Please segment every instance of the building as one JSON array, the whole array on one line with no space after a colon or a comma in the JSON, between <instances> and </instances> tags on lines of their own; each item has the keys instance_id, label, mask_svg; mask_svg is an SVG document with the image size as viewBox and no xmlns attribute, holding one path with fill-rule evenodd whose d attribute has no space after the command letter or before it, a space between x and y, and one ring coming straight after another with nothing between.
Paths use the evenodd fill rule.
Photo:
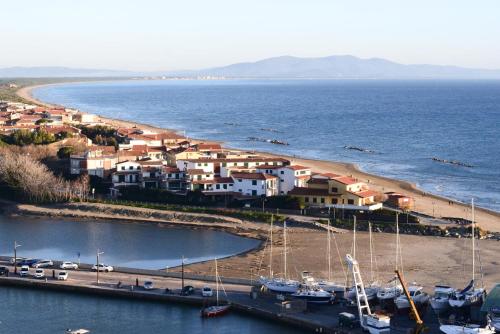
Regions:
<instances>
[{"instance_id":1,"label":"building","mask_svg":"<svg viewBox=\"0 0 500 334\"><path fill-rule=\"evenodd\" d=\"M124 161L122 162L116 163L116 171L112 173L112 180L114 188L120 187L131 186L140 186L140 179L142 175L142 168L140 163L136 161Z\"/></svg>"},{"instance_id":2,"label":"building","mask_svg":"<svg viewBox=\"0 0 500 334\"><path fill-rule=\"evenodd\" d=\"M266 196L266 197L278 195L278 178L277 176L261 173L245 173L237 172L231 174L231 179L232 177L234 183L233 188L234 191L244 195L251 196Z\"/></svg>"},{"instance_id":3,"label":"building","mask_svg":"<svg viewBox=\"0 0 500 334\"><path fill-rule=\"evenodd\" d=\"M95 146L88 149L84 154L78 155L70 155L70 173L74 175L80 175L84 174L93 175L102 178L108 178L118 162L118 157L114 150L114 147Z\"/></svg>"},{"instance_id":4,"label":"building","mask_svg":"<svg viewBox=\"0 0 500 334\"><path fill-rule=\"evenodd\" d=\"M391 192L386 192L387 199L385 203L393 207L395 207L404 210L410 210L414 208L414 200L413 198L399 193Z\"/></svg>"},{"instance_id":5,"label":"building","mask_svg":"<svg viewBox=\"0 0 500 334\"><path fill-rule=\"evenodd\" d=\"M264 173L277 176L279 179L278 187L278 191L279 195L287 195L290 191L296 187L307 187L307 182L311 176L311 168L298 165L274 166L270 166L264 165L256 167L256 172Z\"/></svg>"}]
</instances>

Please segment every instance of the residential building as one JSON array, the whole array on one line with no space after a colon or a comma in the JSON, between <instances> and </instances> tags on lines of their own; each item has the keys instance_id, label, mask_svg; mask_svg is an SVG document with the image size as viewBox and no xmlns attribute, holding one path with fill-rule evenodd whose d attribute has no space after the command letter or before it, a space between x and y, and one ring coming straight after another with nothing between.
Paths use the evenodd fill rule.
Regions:
<instances>
[{"instance_id":1,"label":"residential building","mask_svg":"<svg viewBox=\"0 0 500 334\"><path fill-rule=\"evenodd\" d=\"M251 196L276 196L278 193L278 187L277 183L278 177L276 176L263 173L241 173L237 172L230 175L234 182L233 189L234 191L244 195Z\"/></svg>"},{"instance_id":2,"label":"residential building","mask_svg":"<svg viewBox=\"0 0 500 334\"><path fill-rule=\"evenodd\" d=\"M114 151L114 147L108 147L96 146L88 149L84 154L78 155L70 155L70 173L74 175L80 175L84 174L93 175L102 178L107 178L115 167L118 160L118 156Z\"/></svg>"}]
</instances>

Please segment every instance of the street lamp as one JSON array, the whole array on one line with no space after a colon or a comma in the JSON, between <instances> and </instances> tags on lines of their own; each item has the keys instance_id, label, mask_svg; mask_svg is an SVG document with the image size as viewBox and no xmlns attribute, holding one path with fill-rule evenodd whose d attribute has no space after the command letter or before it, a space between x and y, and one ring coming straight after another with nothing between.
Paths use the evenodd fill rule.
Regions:
<instances>
[{"instance_id":1,"label":"street lamp","mask_svg":"<svg viewBox=\"0 0 500 334\"><path fill-rule=\"evenodd\" d=\"M17 244L17 241L15 241L14 244L14 273L17 274L17 248L22 246L23 245Z\"/></svg>"},{"instance_id":2,"label":"street lamp","mask_svg":"<svg viewBox=\"0 0 500 334\"><path fill-rule=\"evenodd\" d=\"M104 254L104 252L100 252L98 248L97 250L96 257L97 258L96 271L96 277L97 285L99 285L99 256L103 254Z\"/></svg>"}]
</instances>

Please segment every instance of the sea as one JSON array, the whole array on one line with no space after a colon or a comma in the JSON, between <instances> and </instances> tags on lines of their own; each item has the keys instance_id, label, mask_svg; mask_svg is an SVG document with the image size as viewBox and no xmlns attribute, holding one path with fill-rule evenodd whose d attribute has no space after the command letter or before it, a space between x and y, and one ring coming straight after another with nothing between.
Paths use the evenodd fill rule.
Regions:
<instances>
[{"instance_id":1,"label":"sea","mask_svg":"<svg viewBox=\"0 0 500 334\"><path fill-rule=\"evenodd\" d=\"M416 81L366 80L136 80L128 81L75 83L41 87L33 91L34 97L49 102L76 108L86 112L178 130L190 137L223 141L229 147L272 152L309 158L356 163L363 171L412 182L425 191L466 202L472 199L480 206L500 212L500 81L460 81L426 80ZM259 140L279 140L289 145L278 145ZM439 162L431 158L459 162L455 164ZM349 149L345 147L355 147L362 150Z\"/></svg>"}]
</instances>

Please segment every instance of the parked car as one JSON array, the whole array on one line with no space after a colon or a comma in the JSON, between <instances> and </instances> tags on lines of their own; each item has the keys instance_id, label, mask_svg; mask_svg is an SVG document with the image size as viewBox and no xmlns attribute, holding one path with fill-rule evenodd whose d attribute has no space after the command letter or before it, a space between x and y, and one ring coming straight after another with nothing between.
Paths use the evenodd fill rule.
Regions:
<instances>
[{"instance_id":1,"label":"parked car","mask_svg":"<svg viewBox=\"0 0 500 334\"><path fill-rule=\"evenodd\" d=\"M97 270L106 272L110 272L114 270L115 269L111 266L103 264L99 264L99 270L96 264L92 267L92 271L97 271Z\"/></svg>"},{"instance_id":2,"label":"parked car","mask_svg":"<svg viewBox=\"0 0 500 334\"><path fill-rule=\"evenodd\" d=\"M34 278L38 278L40 279L45 277L45 274L44 269L38 268L35 271Z\"/></svg>"},{"instance_id":3,"label":"parked car","mask_svg":"<svg viewBox=\"0 0 500 334\"><path fill-rule=\"evenodd\" d=\"M78 269L78 264L68 261L64 261L66 262L62 262L60 266L60 269Z\"/></svg>"},{"instance_id":4,"label":"parked car","mask_svg":"<svg viewBox=\"0 0 500 334\"><path fill-rule=\"evenodd\" d=\"M194 287L189 285L188 286L184 286L184 288L182 289L180 294L183 296L185 296L192 295L194 292Z\"/></svg>"},{"instance_id":5,"label":"parked car","mask_svg":"<svg viewBox=\"0 0 500 334\"><path fill-rule=\"evenodd\" d=\"M149 280L144 282L143 286L145 290L152 290L154 287L154 282Z\"/></svg>"},{"instance_id":6,"label":"parked car","mask_svg":"<svg viewBox=\"0 0 500 334\"><path fill-rule=\"evenodd\" d=\"M33 268L42 268L49 267L53 266L53 261L49 260L40 260L32 265Z\"/></svg>"},{"instance_id":7,"label":"parked car","mask_svg":"<svg viewBox=\"0 0 500 334\"><path fill-rule=\"evenodd\" d=\"M29 266L27 265L23 265L20 270L19 273L20 276L23 277L29 276Z\"/></svg>"},{"instance_id":8,"label":"parked car","mask_svg":"<svg viewBox=\"0 0 500 334\"><path fill-rule=\"evenodd\" d=\"M212 297L213 295L213 291L210 287L206 286L207 287L203 287L202 292L202 296L205 297Z\"/></svg>"},{"instance_id":9,"label":"parked car","mask_svg":"<svg viewBox=\"0 0 500 334\"><path fill-rule=\"evenodd\" d=\"M36 263L42 260L40 259L25 259L21 261L18 265L23 266L32 266Z\"/></svg>"},{"instance_id":10,"label":"parked car","mask_svg":"<svg viewBox=\"0 0 500 334\"><path fill-rule=\"evenodd\" d=\"M66 271L60 271L58 274L58 275L57 279L60 280L66 281L68 277L68 272Z\"/></svg>"},{"instance_id":11,"label":"parked car","mask_svg":"<svg viewBox=\"0 0 500 334\"><path fill-rule=\"evenodd\" d=\"M0 276L8 276L9 272L9 269L7 267L1 266L0 267Z\"/></svg>"}]
</instances>

